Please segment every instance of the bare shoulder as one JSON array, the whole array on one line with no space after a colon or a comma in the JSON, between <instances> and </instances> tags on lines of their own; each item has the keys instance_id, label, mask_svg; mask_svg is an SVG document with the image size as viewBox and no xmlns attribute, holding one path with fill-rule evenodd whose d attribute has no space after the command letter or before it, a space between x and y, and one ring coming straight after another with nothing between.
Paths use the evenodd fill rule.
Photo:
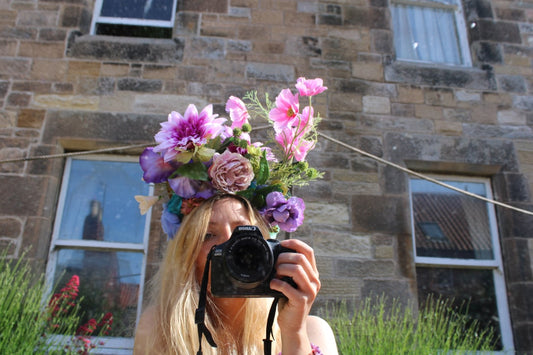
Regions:
<instances>
[{"instance_id":1,"label":"bare shoulder","mask_svg":"<svg viewBox=\"0 0 533 355\"><path fill-rule=\"evenodd\" d=\"M151 341L154 341L151 337L151 330L152 330L156 320L155 308L151 306L144 310L140 318L136 328L134 346L134 355L138 355L149 354L148 350L152 347Z\"/></svg>"},{"instance_id":2,"label":"bare shoulder","mask_svg":"<svg viewBox=\"0 0 533 355\"><path fill-rule=\"evenodd\" d=\"M333 331L329 324L323 319L319 317L315 316L308 316L307 321L307 328L308 336L311 342L312 343L320 347L321 351L324 355L337 355L338 351Z\"/></svg>"}]
</instances>

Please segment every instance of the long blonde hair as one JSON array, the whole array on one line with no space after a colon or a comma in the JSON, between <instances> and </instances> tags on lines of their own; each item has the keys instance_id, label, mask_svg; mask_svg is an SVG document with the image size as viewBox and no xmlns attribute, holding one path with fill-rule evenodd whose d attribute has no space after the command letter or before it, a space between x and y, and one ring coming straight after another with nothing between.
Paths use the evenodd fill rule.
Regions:
<instances>
[{"instance_id":1,"label":"long blonde hair","mask_svg":"<svg viewBox=\"0 0 533 355\"><path fill-rule=\"evenodd\" d=\"M233 195L217 195L201 204L185 217L175 237L169 241L161 266L154 279L153 285L152 303L155 310L155 324L152 330L153 349L156 354L195 354L199 347L197 328L194 317L199 298L199 286L195 276L195 261L198 256L208 225L213 207L216 202L226 198L234 198L241 202L246 210L251 223L260 227L264 235L268 235L268 228L259 214L246 199ZM243 330L241 338L233 344L242 344L242 349L233 348L233 353L244 354L262 354L263 345L262 340L264 336L268 313L272 299L262 298L247 298L243 304L244 319ZM211 318L212 312L206 312L206 325L211 332L216 343L221 345L220 332L225 330L220 328L223 323ZM276 354L281 350L279 328L275 325L274 334L277 342L273 343L273 348ZM213 348L203 338L202 349L205 355L216 354L217 350ZM214 310L215 306L212 299L208 296L208 309ZM219 328L214 327L216 323Z\"/></svg>"}]
</instances>

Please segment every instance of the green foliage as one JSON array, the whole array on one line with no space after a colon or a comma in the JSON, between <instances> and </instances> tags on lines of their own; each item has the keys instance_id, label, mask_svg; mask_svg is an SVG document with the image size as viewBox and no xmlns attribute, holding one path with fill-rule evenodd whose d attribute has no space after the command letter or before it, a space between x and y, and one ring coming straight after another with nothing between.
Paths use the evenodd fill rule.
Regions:
<instances>
[{"instance_id":1,"label":"green foliage","mask_svg":"<svg viewBox=\"0 0 533 355\"><path fill-rule=\"evenodd\" d=\"M87 354L89 349L94 346L86 336L76 336L76 332L80 323L80 309L78 304L75 300L78 292L72 292L72 288L65 287L63 292L52 297L43 297L46 293L46 287L43 275L36 277L27 260L22 257L15 261L6 257L5 252L0 255L0 354L20 355L33 354Z\"/></svg>"},{"instance_id":2,"label":"green foliage","mask_svg":"<svg viewBox=\"0 0 533 355\"><path fill-rule=\"evenodd\" d=\"M474 350L491 352L494 348L495 340L489 330L481 330L479 323L473 323L463 310L453 309L447 301L428 299L425 308L414 312L411 306L403 306L395 301L389 303L385 297L365 299L354 313L350 316L345 302L338 305L329 305L327 309L327 318L336 335L339 352L346 355L351 354L363 355L368 354L425 355L429 354L470 353Z\"/></svg>"}]
</instances>

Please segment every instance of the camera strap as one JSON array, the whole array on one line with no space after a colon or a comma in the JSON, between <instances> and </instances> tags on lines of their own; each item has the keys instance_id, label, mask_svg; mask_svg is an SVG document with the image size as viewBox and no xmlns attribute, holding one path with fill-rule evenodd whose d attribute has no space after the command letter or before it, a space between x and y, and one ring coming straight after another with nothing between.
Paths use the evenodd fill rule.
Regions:
<instances>
[{"instance_id":1,"label":"camera strap","mask_svg":"<svg viewBox=\"0 0 533 355\"><path fill-rule=\"evenodd\" d=\"M266 337L263 341L264 345L264 355L271 355L271 348L272 340L270 340L270 337L274 338L272 330L273 324L275 317L276 310L278 302L279 302L279 298L274 298L274 299L270 309L267 321L266 332Z\"/></svg>"},{"instance_id":2,"label":"camera strap","mask_svg":"<svg viewBox=\"0 0 533 355\"><path fill-rule=\"evenodd\" d=\"M210 332L207 328L205 324L206 299L209 271L211 258L215 247L215 245L210 251L207 257L200 291L198 307L195 313L195 322L198 328L199 348L197 355L202 355L202 337L204 334L208 342L212 347L217 347Z\"/></svg>"}]
</instances>

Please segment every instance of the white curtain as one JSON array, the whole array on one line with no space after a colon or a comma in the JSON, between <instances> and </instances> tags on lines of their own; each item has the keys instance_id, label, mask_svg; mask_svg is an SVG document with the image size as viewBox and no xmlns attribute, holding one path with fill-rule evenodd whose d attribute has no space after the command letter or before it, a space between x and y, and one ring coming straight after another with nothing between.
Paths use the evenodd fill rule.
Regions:
<instances>
[{"instance_id":1,"label":"white curtain","mask_svg":"<svg viewBox=\"0 0 533 355\"><path fill-rule=\"evenodd\" d=\"M454 11L445 9L417 6L394 4L392 8L394 31L394 39L397 59L401 59L445 63L458 65L463 64L463 60L459 45Z\"/></svg>"}]
</instances>

